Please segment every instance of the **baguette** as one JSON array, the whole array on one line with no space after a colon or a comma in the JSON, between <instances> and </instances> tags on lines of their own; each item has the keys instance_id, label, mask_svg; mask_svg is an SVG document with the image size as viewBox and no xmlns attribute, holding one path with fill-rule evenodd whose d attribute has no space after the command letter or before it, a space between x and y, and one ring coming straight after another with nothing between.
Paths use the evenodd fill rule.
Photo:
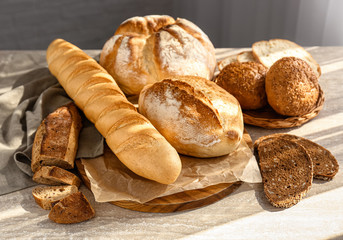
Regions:
<instances>
[{"instance_id":1,"label":"baguette","mask_svg":"<svg viewBox=\"0 0 343 240\"><path fill-rule=\"evenodd\" d=\"M95 124L95 126L105 139L109 147L123 164L138 175L165 184L173 183L179 175L181 170L181 161L177 152L143 115L139 114L136 109L127 99L113 78L93 59L76 46L62 39L56 39L49 46L47 50L47 60L50 71L58 80L67 93L75 102L78 107L84 112L86 117Z\"/></svg>"}]
</instances>

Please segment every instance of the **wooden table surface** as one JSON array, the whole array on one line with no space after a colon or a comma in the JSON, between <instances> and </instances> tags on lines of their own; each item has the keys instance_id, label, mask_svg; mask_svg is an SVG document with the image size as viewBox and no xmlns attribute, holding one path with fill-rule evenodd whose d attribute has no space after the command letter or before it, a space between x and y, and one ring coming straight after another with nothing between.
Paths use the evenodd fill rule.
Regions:
<instances>
[{"instance_id":1,"label":"wooden table surface","mask_svg":"<svg viewBox=\"0 0 343 240\"><path fill-rule=\"evenodd\" d=\"M233 193L227 197L211 205L194 210L175 213L145 213L128 210L106 203L96 203L90 191L84 185L80 188L94 207L96 212L96 217L89 221L72 225L59 225L52 222L47 218L48 212L38 207L31 194L32 187L0 196L0 239L14 238L19 239L92 239L96 238L105 239L233 239L343 239L343 99L343 47L307 47L309 51L322 67L322 74L320 82L326 97L324 108L316 118L300 127L285 129L269 130L251 126L246 127L251 136L253 141L261 136L277 132L285 132L305 137L314 141L330 150L340 163L340 170L334 179L329 182L315 180L311 189L305 198L296 205L288 209L279 209L271 206L267 201L263 193L262 184L243 184ZM46 67L45 51L35 51L25 52L26 58L21 58L22 51L0 51L0 60L7 59L9 64L18 64L17 69L24 73L31 69ZM217 56L219 60L235 52L239 52L243 49L217 49ZM87 51L90 55L95 56L100 51ZM0 82L1 93L4 91ZM20 77L17 75L12 78Z\"/></svg>"}]
</instances>

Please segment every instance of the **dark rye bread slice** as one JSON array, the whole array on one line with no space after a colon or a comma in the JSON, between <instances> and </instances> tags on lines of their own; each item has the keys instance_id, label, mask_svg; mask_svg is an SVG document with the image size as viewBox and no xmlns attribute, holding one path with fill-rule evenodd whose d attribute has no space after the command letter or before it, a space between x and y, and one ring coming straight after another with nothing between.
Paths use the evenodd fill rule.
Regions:
<instances>
[{"instance_id":1,"label":"dark rye bread slice","mask_svg":"<svg viewBox=\"0 0 343 240\"><path fill-rule=\"evenodd\" d=\"M313 165L310 158L302 146L290 140L278 138L267 138L258 145L257 147L259 162L263 183L265 195L269 201L273 206L287 208L292 206L299 202L306 194L311 187L313 176Z\"/></svg>"},{"instance_id":2,"label":"dark rye bread slice","mask_svg":"<svg viewBox=\"0 0 343 240\"><path fill-rule=\"evenodd\" d=\"M93 208L88 200L81 191L71 194L61 200L56 204L53 207L48 215L49 219L57 223L65 224L69 224L82 222L90 219L95 216L95 212Z\"/></svg>"},{"instance_id":3,"label":"dark rye bread slice","mask_svg":"<svg viewBox=\"0 0 343 240\"><path fill-rule=\"evenodd\" d=\"M62 168L54 166L42 166L34 173L33 178L34 181L41 184L52 185L62 185L60 184L73 185L79 187L81 183L81 180L74 174Z\"/></svg>"},{"instance_id":4,"label":"dark rye bread slice","mask_svg":"<svg viewBox=\"0 0 343 240\"><path fill-rule=\"evenodd\" d=\"M289 134L284 134L281 133L277 134L273 134L263 137L259 138L255 143L255 148L262 141L268 138L282 138L290 140L295 142L299 144L304 147L307 153L310 157L313 163L313 176L314 178L328 181L333 179L333 178L337 173L339 169L339 165L337 160L331 153L331 152L318 144L308 139L301 137Z\"/></svg>"}]
</instances>

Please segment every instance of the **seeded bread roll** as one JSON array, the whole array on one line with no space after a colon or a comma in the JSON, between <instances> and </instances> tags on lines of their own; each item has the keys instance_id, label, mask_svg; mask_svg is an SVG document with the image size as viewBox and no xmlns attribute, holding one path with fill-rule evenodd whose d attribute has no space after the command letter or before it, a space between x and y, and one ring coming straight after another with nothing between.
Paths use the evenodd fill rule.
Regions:
<instances>
[{"instance_id":1,"label":"seeded bread roll","mask_svg":"<svg viewBox=\"0 0 343 240\"><path fill-rule=\"evenodd\" d=\"M259 164L261 172L264 190L265 194L267 198L273 206L287 208L292 206L299 202L304 197L311 187L313 175L313 163L303 147L290 140L278 138L267 138L259 143L257 147L259 160Z\"/></svg>"},{"instance_id":2,"label":"seeded bread roll","mask_svg":"<svg viewBox=\"0 0 343 240\"><path fill-rule=\"evenodd\" d=\"M238 58L237 56L239 55L235 54L233 55L231 55L223 59L217 63L218 67L218 70L221 71L228 65L231 63L236 62L238 62L237 58Z\"/></svg>"},{"instance_id":3,"label":"seeded bread roll","mask_svg":"<svg viewBox=\"0 0 343 240\"><path fill-rule=\"evenodd\" d=\"M241 141L243 132L243 121L241 109L239 103L233 96L213 82L199 77L189 76L180 76L172 79L167 79L145 87L142 91L139 98L139 111L148 118L161 133L175 148L179 153L197 157L213 157L227 154L235 150Z\"/></svg>"},{"instance_id":4,"label":"seeded bread roll","mask_svg":"<svg viewBox=\"0 0 343 240\"><path fill-rule=\"evenodd\" d=\"M247 110L252 109L257 109L266 106L267 100L265 90L265 79L267 68L261 64L253 62L235 62L228 65L220 72L216 79L216 83L237 98L242 108Z\"/></svg>"},{"instance_id":5,"label":"seeded bread roll","mask_svg":"<svg viewBox=\"0 0 343 240\"><path fill-rule=\"evenodd\" d=\"M307 62L310 66L317 77L320 77L321 73L321 69L319 65L311 55L311 54L304 49L304 48L293 42L285 39L272 39L268 41L261 41L255 42L252 46L252 52L257 61L265 65L269 69L275 62L284 57L289 57L291 56L299 58Z\"/></svg>"},{"instance_id":6,"label":"seeded bread roll","mask_svg":"<svg viewBox=\"0 0 343 240\"><path fill-rule=\"evenodd\" d=\"M150 15L143 17L134 17L126 20L119 26L114 35L104 44L100 57L100 63L116 80L120 88L128 95L138 95L144 86L175 75L193 75L202 77L211 80L216 66L216 59L213 45L205 33L197 26L188 20L179 18L175 20L172 17L164 15Z\"/></svg>"},{"instance_id":7,"label":"seeded bread roll","mask_svg":"<svg viewBox=\"0 0 343 240\"><path fill-rule=\"evenodd\" d=\"M279 114L287 116L300 116L308 113L312 111L316 104L319 96L319 88L318 79L313 71L306 61L295 57L284 57L273 64L267 73L266 76L265 86L268 102L273 109Z\"/></svg>"}]
</instances>

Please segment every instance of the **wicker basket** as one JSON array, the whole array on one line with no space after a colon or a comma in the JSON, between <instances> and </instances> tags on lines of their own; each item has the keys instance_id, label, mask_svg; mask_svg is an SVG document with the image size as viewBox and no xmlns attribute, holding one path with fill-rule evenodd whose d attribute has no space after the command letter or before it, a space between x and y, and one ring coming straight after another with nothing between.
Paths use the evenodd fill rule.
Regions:
<instances>
[{"instance_id":1,"label":"wicker basket","mask_svg":"<svg viewBox=\"0 0 343 240\"><path fill-rule=\"evenodd\" d=\"M325 98L324 93L319 85L319 96L315 108L311 112L306 114L302 116L295 117L291 117L283 116L277 113L269 106L262 109L254 110L243 110L243 115L245 125L246 124L257 126L264 128L270 129L289 128L299 126L307 122L317 116L323 107Z\"/></svg>"}]
</instances>

